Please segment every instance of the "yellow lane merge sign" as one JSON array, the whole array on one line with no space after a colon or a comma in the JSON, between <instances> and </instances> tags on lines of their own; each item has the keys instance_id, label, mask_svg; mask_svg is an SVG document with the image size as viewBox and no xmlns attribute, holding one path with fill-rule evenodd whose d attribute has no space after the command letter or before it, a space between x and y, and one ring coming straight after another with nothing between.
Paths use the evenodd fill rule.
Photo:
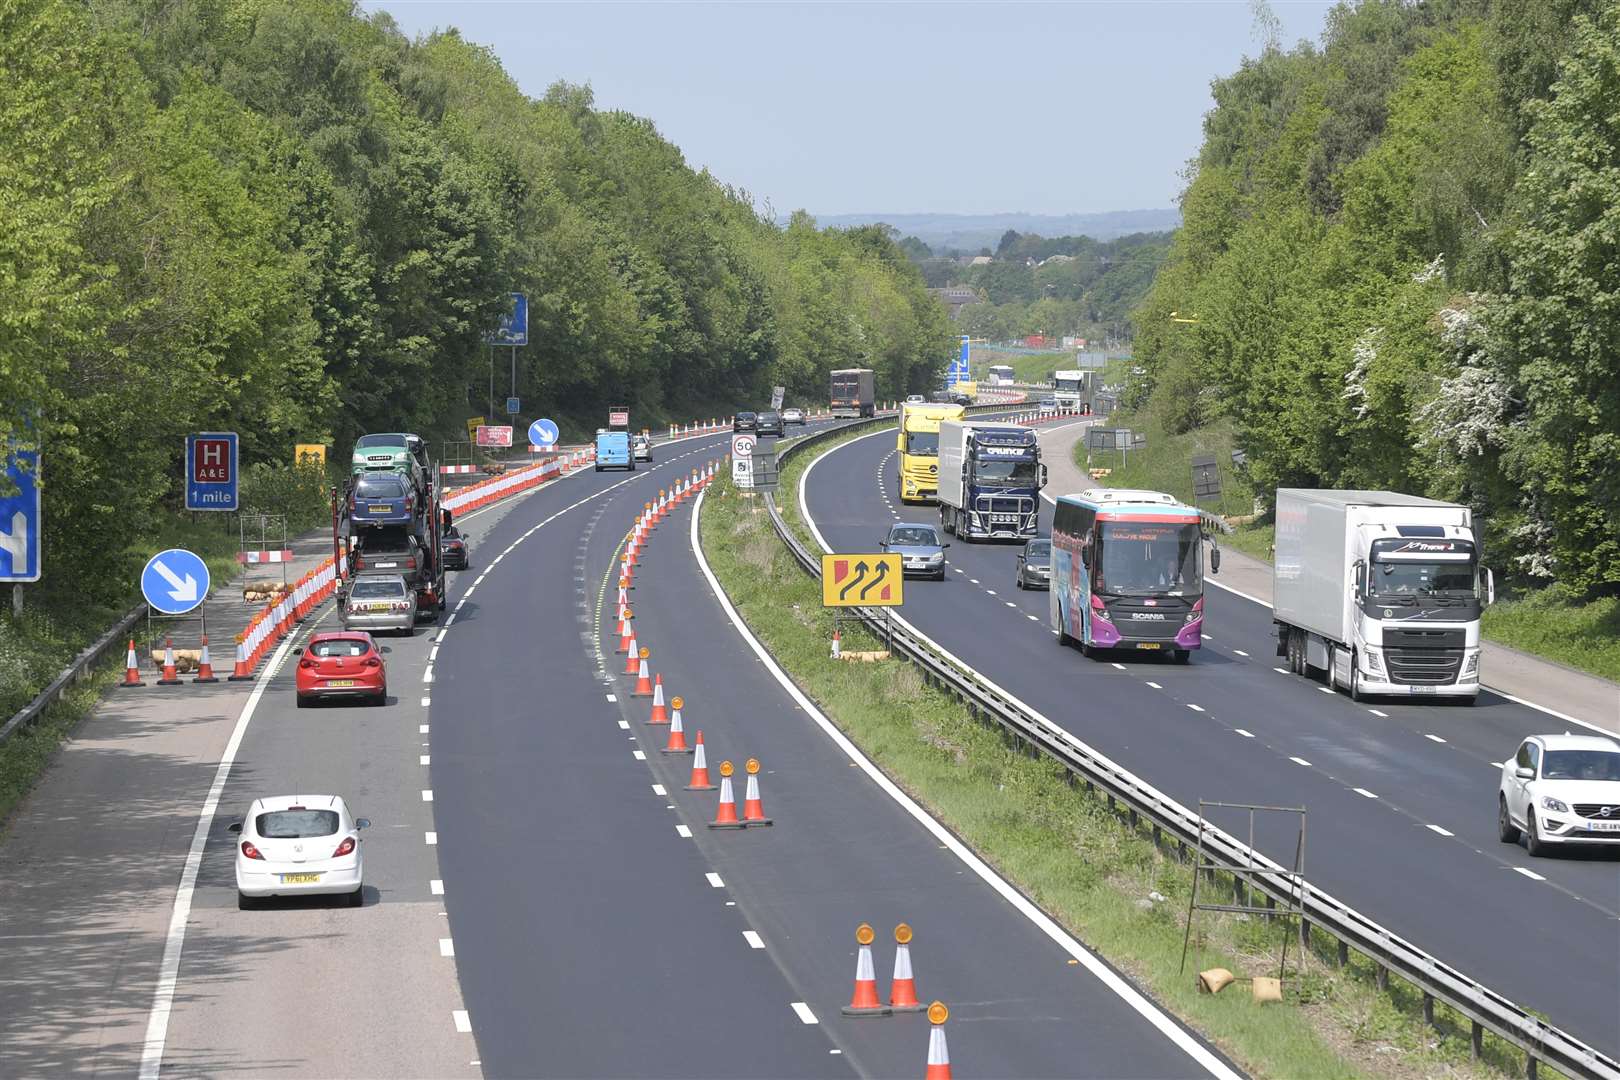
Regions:
<instances>
[{"instance_id":1,"label":"yellow lane merge sign","mask_svg":"<svg viewBox=\"0 0 1620 1080\"><path fill-rule=\"evenodd\" d=\"M825 607L882 606L899 606L902 602L903 587L901 557L897 554L841 554L822 554L822 600Z\"/></svg>"},{"instance_id":2,"label":"yellow lane merge sign","mask_svg":"<svg viewBox=\"0 0 1620 1080\"><path fill-rule=\"evenodd\" d=\"M295 463L299 465L307 465L324 466L326 461L326 447L322 444L295 444Z\"/></svg>"},{"instance_id":3,"label":"yellow lane merge sign","mask_svg":"<svg viewBox=\"0 0 1620 1080\"><path fill-rule=\"evenodd\" d=\"M466 418L466 425L469 441L475 441L477 436L477 431L478 427L486 425L487 422L484 416Z\"/></svg>"}]
</instances>

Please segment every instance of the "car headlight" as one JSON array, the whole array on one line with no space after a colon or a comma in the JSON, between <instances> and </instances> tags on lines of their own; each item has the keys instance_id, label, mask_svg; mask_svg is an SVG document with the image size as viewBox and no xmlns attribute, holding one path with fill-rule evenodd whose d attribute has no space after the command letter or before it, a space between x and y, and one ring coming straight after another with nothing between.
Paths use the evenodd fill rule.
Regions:
<instances>
[{"instance_id":1,"label":"car headlight","mask_svg":"<svg viewBox=\"0 0 1620 1080\"><path fill-rule=\"evenodd\" d=\"M1384 669L1381 651L1376 647L1368 646L1363 649L1367 670L1372 673L1383 674Z\"/></svg>"},{"instance_id":2,"label":"car headlight","mask_svg":"<svg viewBox=\"0 0 1620 1080\"><path fill-rule=\"evenodd\" d=\"M1542 796L1540 800L1540 804L1543 809L1555 812L1564 813L1569 813L1569 808L1565 803L1557 799L1550 796Z\"/></svg>"},{"instance_id":3,"label":"car headlight","mask_svg":"<svg viewBox=\"0 0 1620 1080\"><path fill-rule=\"evenodd\" d=\"M942 562L944 558L943 552L938 552L929 557L929 562Z\"/></svg>"}]
</instances>

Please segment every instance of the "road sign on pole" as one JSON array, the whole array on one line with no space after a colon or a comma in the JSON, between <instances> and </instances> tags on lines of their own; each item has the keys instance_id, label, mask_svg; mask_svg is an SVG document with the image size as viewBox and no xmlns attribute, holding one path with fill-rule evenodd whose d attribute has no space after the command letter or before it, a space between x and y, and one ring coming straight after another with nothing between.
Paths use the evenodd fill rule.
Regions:
<instances>
[{"instance_id":1,"label":"road sign on pole","mask_svg":"<svg viewBox=\"0 0 1620 1080\"><path fill-rule=\"evenodd\" d=\"M235 511L239 509L238 470L238 435L234 432L205 432L186 436L186 509L193 511Z\"/></svg>"},{"instance_id":2,"label":"road sign on pole","mask_svg":"<svg viewBox=\"0 0 1620 1080\"><path fill-rule=\"evenodd\" d=\"M508 312L501 315L496 330L484 336L486 343L494 345L511 346L524 346L528 345L527 322L527 299L524 293L509 293L510 308Z\"/></svg>"},{"instance_id":3,"label":"road sign on pole","mask_svg":"<svg viewBox=\"0 0 1620 1080\"><path fill-rule=\"evenodd\" d=\"M902 559L898 554L857 554L822 554L821 559L822 602L824 607L884 606L900 606L903 599Z\"/></svg>"},{"instance_id":4,"label":"road sign on pole","mask_svg":"<svg viewBox=\"0 0 1620 1080\"><path fill-rule=\"evenodd\" d=\"M182 615L197 607L205 599L212 582L206 563L198 555L183 549L168 549L155 555L147 562L140 579L143 596L154 611L164 615Z\"/></svg>"},{"instance_id":5,"label":"road sign on pole","mask_svg":"<svg viewBox=\"0 0 1620 1080\"><path fill-rule=\"evenodd\" d=\"M555 445L559 437L559 430L556 424L548 419L537 419L530 426L528 430L528 438L531 445L545 449Z\"/></svg>"},{"instance_id":6,"label":"road sign on pole","mask_svg":"<svg viewBox=\"0 0 1620 1080\"><path fill-rule=\"evenodd\" d=\"M509 416L515 416L521 411L519 398L515 396L511 396L506 399L506 411Z\"/></svg>"},{"instance_id":7,"label":"road sign on pole","mask_svg":"<svg viewBox=\"0 0 1620 1080\"><path fill-rule=\"evenodd\" d=\"M1215 455L1194 455L1191 462L1195 501L1204 498L1217 497L1221 495L1221 483L1217 461Z\"/></svg>"},{"instance_id":8,"label":"road sign on pole","mask_svg":"<svg viewBox=\"0 0 1620 1080\"><path fill-rule=\"evenodd\" d=\"M0 581L15 583L39 581L41 575L42 553L42 508L39 481L40 456L37 450L13 449L5 461L6 488L17 487L15 495L0 495Z\"/></svg>"},{"instance_id":9,"label":"road sign on pole","mask_svg":"<svg viewBox=\"0 0 1620 1080\"><path fill-rule=\"evenodd\" d=\"M475 441L478 446L485 447L510 447L512 443L512 427L508 425L479 425L475 432Z\"/></svg>"},{"instance_id":10,"label":"road sign on pole","mask_svg":"<svg viewBox=\"0 0 1620 1080\"><path fill-rule=\"evenodd\" d=\"M785 387L781 386L773 386L770 408L774 411L781 410L785 396Z\"/></svg>"},{"instance_id":11,"label":"road sign on pole","mask_svg":"<svg viewBox=\"0 0 1620 1080\"><path fill-rule=\"evenodd\" d=\"M754 434L745 432L733 433L731 444L732 480L737 487L743 489L751 489L753 485L752 459L757 438Z\"/></svg>"}]
</instances>

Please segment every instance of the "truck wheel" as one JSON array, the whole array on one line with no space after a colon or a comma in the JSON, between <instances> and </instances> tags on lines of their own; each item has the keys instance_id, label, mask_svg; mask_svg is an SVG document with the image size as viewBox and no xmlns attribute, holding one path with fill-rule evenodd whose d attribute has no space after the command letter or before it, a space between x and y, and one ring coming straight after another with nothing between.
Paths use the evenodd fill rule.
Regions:
<instances>
[{"instance_id":1,"label":"truck wheel","mask_svg":"<svg viewBox=\"0 0 1620 1080\"><path fill-rule=\"evenodd\" d=\"M1185 665L1190 663L1191 650L1179 649L1173 652L1174 663Z\"/></svg>"},{"instance_id":2,"label":"truck wheel","mask_svg":"<svg viewBox=\"0 0 1620 1080\"><path fill-rule=\"evenodd\" d=\"M953 516L942 506L940 511L941 515L941 526L943 531L948 535L955 535L955 525Z\"/></svg>"},{"instance_id":3,"label":"truck wheel","mask_svg":"<svg viewBox=\"0 0 1620 1080\"><path fill-rule=\"evenodd\" d=\"M1353 650L1351 655L1348 691L1350 698L1355 702L1362 702L1367 698L1361 688L1361 680L1359 669L1358 657Z\"/></svg>"}]
</instances>

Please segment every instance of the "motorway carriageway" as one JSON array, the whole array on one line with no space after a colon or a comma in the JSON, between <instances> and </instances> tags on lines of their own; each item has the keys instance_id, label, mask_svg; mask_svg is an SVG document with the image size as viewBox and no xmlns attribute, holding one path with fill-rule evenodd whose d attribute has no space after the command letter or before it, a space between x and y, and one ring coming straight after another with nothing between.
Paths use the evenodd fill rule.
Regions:
<instances>
[{"instance_id":1,"label":"motorway carriageway","mask_svg":"<svg viewBox=\"0 0 1620 1080\"><path fill-rule=\"evenodd\" d=\"M1393 700L1357 704L1317 683L1287 674L1275 652L1269 607L1215 587L1205 590L1205 643L1187 667L1163 657L1126 653L1096 661L1059 646L1047 614L1048 594L1014 588L1015 545L952 541L947 582L908 582L903 616L923 633L1024 703L1178 801L1195 809L1199 799L1307 807L1306 876L1319 887L1426 951L1612 1056L1620 1051L1620 862L1612 851L1577 851L1536 859L1497 840L1495 806L1501 762L1526 734L1574 729L1574 725L1486 692L1474 708ZM872 551L894 520L939 522L936 506L905 506L898 500L892 429L826 451L804 475L801 507L831 551ZM1257 846L1278 862L1291 865L1297 836L1294 824L1276 821L1258 834ZM1236 835L1246 834L1247 823L1211 813L1211 819Z\"/></svg>"},{"instance_id":2,"label":"motorway carriageway","mask_svg":"<svg viewBox=\"0 0 1620 1080\"><path fill-rule=\"evenodd\" d=\"M411 637L388 637L389 705L294 709L290 645L334 623L328 606L282 649L234 741L234 760L200 852L196 886L176 921L185 945L162 993L142 1072L219 1073L428 1076L763 1076L914 1075L925 1062L928 1022L920 1015L851 1019L839 1015L853 988L856 924L874 924L879 992L887 994L896 922L912 922L919 993L952 1005L952 1051L964 1075L1235 1076L1223 1060L1039 916L1031 918L974 873L942 830L929 831L878 786L779 686L728 620L696 567L688 502L656 531L631 596L642 632L671 695L684 694L687 738L704 729L712 772L723 758L761 757L769 829L710 833L716 794L684 792L691 759L660 755L665 730L644 725L649 707L618 674L609 569L635 514L658 490L726 451L725 435L659 446L655 466L627 474L586 471L466 518L473 568L452 576L450 614ZM366 833L367 897L358 911L319 898L236 912L229 825L256 794L337 791L374 824Z\"/></svg>"}]
</instances>

